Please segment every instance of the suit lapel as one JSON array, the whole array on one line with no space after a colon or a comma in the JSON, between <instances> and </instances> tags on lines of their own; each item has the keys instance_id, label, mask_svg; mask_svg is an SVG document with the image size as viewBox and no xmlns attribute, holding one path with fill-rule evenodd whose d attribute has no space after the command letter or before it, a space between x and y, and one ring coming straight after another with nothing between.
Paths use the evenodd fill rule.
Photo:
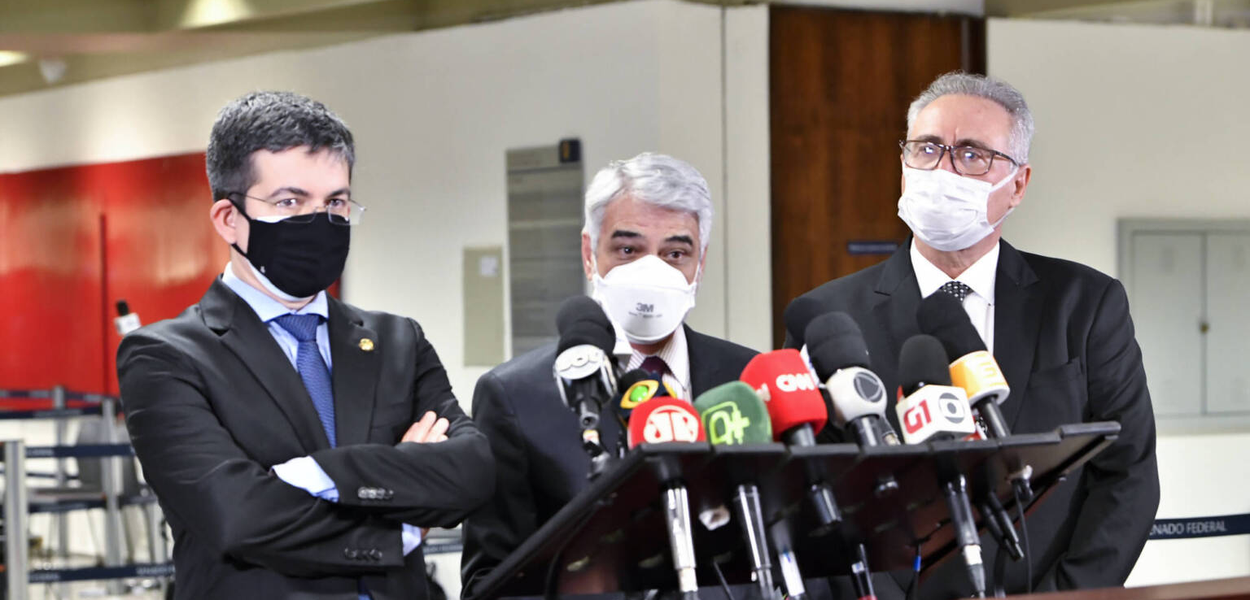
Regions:
<instances>
[{"instance_id":1,"label":"suit lapel","mask_svg":"<svg viewBox=\"0 0 1250 600\"><path fill-rule=\"evenodd\" d=\"M376 332L363 326L362 321L354 310L335 299L328 298L329 330L333 368L332 376L335 408L336 436L340 446L367 443L373 412L377 378L380 367L380 354L382 350Z\"/></svg>"},{"instance_id":2,"label":"suit lapel","mask_svg":"<svg viewBox=\"0 0 1250 600\"><path fill-rule=\"evenodd\" d=\"M897 383L897 364L902 344L911 337L920 333L916 315L920 300L920 293L911 262L909 240L887 262L874 291L878 300L872 310L878 326L877 331L886 332L884 343L872 345L886 350L884 357L878 352L872 356L873 365L879 375Z\"/></svg>"},{"instance_id":3,"label":"suit lapel","mask_svg":"<svg viewBox=\"0 0 1250 600\"><path fill-rule=\"evenodd\" d=\"M329 448L329 442L309 395L297 372L272 336L250 307L221 281L216 280L200 302L206 324L220 335L222 342L239 360L264 389L287 418L305 450L310 453L320 449Z\"/></svg>"},{"instance_id":4,"label":"suit lapel","mask_svg":"<svg viewBox=\"0 0 1250 600\"><path fill-rule=\"evenodd\" d=\"M1021 411L1023 398L1029 382L1040 329L1043 295L1032 288L1039 280L1020 252L1002 240L995 287L995 312L994 347L993 352L1011 386L1011 392L1008 399L1002 406L1002 411L1009 427L1013 429Z\"/></svg>"},{"instance_id":5,"label":"suit lapel","mask_svg":"<svg viewBox=\"0 0 1250 600\"><path fill-rule=\"evenodd\" d=\"M694 331L688 326L683 324L687 340L687 351L689 355L691 384L691 401L718 384L738 379L739 373L732 372L731 368L710 355L711 351L706 341L705 336Z\"/></svg>"}]
</instances>

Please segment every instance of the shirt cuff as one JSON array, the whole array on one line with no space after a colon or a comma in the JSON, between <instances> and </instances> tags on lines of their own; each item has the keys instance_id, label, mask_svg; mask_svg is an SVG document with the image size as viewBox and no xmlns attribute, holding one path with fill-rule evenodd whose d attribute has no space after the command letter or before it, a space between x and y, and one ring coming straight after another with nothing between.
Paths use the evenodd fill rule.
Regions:
<instances>
[{"instance_id":1,"label":"shirt cuff","mask_svg":"<svg viewBox=\"0 0 1250 600\"><path fill-rule=\"evenodd\" d=\"M304 490L311 495L328 501L335 502L339 501L339 493L335 484L311 456L302 456L272 467L272 471L285 483Z\"/></svg>"},{"instance_id":2,"label":"shirt cuff","mask_svg":"<svg viewBox=\"0 0 1250 600\"><path fill-rule=\"evenodd\" d=\"M402 534L403 552L404 556L408 555L420 545L422 541L421 528L407 524L402 524Z\"/></svg>"}]
</instances>

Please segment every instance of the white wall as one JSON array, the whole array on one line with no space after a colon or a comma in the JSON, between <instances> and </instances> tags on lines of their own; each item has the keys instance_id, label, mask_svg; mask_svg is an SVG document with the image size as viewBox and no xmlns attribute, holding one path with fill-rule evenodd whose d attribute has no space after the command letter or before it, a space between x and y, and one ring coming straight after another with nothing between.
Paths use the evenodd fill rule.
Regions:
<instances>
[{"instance_id":1,"label":"white wall","mask_svg":"<svg viewBox=\"0 0 1250 600\"><path fill-rule=\"evenodd\" d=\"M1005 237L1020 248L1084 263L1116 275L1116 220L1125 218L1250 219L1250 175L1245 152L1250 135L1245 99L1250 96L1250 31L990 19L988 29L988 71L1020 87L1033 111L1038 126L1032 153L1033 179L1024 202L1004 226ZM1232 434L1160 435L1158 446L1162 491L1159 518L1209 516L1250 512L1250 483L1245 479L1244 448L1250 445L1250 431ZM1236 537L1150 542L1129 581L1130 586L1250 574L1250 538Z\"/></svg>"}]
</instances>

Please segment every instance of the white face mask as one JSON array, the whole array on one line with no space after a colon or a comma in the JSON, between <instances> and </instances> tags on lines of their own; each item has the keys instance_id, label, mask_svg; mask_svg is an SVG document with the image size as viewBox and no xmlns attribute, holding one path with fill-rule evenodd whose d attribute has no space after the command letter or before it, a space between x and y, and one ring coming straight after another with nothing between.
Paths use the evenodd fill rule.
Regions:
<instances>
[{"instance_id":1,"label":"white face mask","mask_svg":"<svg viewBox=\"0 0 1250 600\"><path fill-rule=\"evenodd\" d=\"M992 225L988 221L988 203L990 194L1013 180L1016 170L996 184L963 176L943 169L925 170L914 169L904 166L905 189L898 202L898 215L909 227L916 237L936 250L949 252L969 248L986 237L1005 220L1011 209Z\"/></svg>"},{"instance_id":2,"label":"white face mask","mask_svg":"<svg viewBox=\"0 0 1250 600\"><path fill-rule=\"evenodd\" d=\"M647 255L632 262L614 267L603 278L598 274L597 265L592 258L593 278L592 298L599 302L612 322L623 331L630 342L648 345L662 340L674 332L682 323L686 315L695 305L697 283L688 283L684 274L655 255Z\"/></svg>"}]
</instances>

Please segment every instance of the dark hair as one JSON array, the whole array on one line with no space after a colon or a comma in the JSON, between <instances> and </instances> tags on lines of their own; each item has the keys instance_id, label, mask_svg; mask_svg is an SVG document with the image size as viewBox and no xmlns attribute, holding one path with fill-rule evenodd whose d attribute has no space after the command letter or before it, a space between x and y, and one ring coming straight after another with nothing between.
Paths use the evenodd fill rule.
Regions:
<instances>
[{"instance_id":1,"label":"dark hair","mask_svg":"<svg viewBox=\"0 0 1250 600\"><path fill-rule=\"evenodd\" d=\"M244 192L255 183L251 155L258 150L277 152L306 145L312 153L326 148L346 160L350 174L354 161L354 146L352 134L344 122L323 104L304 96L290 92L259 91L248 94L229 103L220 112L212 129L206 155L206 170L214 201L226 198L231 194Z\"/></svg>"}]
</instances>

